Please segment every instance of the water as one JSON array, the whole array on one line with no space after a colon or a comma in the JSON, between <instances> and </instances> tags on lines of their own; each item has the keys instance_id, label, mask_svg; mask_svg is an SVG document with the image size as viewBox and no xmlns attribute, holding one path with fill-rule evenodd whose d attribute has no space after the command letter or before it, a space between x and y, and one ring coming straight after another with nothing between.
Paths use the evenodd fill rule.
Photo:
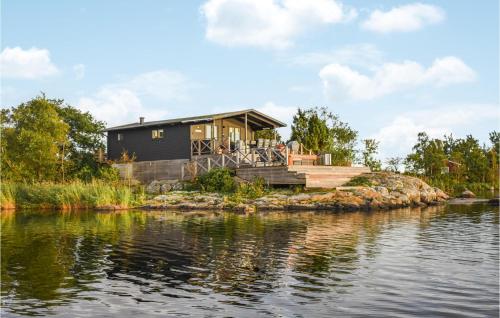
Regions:
<instances>
[{"instance_id":1,"label":"water","mask_svg":"<svg viewBox=\"0 0 500 318\"><path fill-rule=\"evenodd\" d=\"M2 317L53 315L57 317L168 317L172 316L297 317L359 317L363 316L420 317L497 317L499 313L499 214L497 208L481 205L399 210L367 213L269 213L246 216L229 213L126 212L112 213L80 212L1 212L1 275Z\"/></svg>"}]
</instances>

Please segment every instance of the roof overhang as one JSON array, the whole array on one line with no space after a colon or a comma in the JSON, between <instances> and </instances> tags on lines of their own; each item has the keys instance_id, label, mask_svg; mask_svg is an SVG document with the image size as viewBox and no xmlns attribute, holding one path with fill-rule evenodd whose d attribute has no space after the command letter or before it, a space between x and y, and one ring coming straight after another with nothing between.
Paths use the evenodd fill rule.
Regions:
<instances>
[{"instance_id":1,"label":"roof overhang","mask_svg":"<svg viewBox=\"0 0 500 318\"><path fill-rule=\"evenodd\" d=\"M249 125L258 130L265 129L273 129L282 127L286 127L286 124L272 117L253 109L248 109L246 110L208 115L192 117L155 121L140 123L139 122L107 128L103 131L119 131L133 129L137 129L145 127L149 127L169 125L190 124L212 122L215 120L230 118L244 122L246 121Z\"/></svg>"}]
</instances>

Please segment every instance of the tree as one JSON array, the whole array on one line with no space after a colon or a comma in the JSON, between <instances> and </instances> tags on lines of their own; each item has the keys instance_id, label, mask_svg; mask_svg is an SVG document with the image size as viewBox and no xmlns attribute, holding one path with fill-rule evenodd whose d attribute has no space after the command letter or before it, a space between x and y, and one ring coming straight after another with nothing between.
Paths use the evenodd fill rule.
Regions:
<instances>
[{"instance_id":1,"label":"tree","mask_svg":"<svg viewBox=\"0 0 500 318\"><path fill-rule=\"evenodd\" d=\"M332 154L332 164L337 165L349 165L355 160L355 145L357 136L357 132L349 127L346 123L340 121L338 117L330 112L324 107L320 108L313 108L305 110L299 109L293 119L291 139L303 144L305 148L316 153L328 153Z\"/></svg>"},{"instance_id":2,"label":"tree","mask_svg":"<svg viewBox=\"0 0 500 318\"><path fill-rule=\"evenodd\" d=\"M105 127L104 123L93 118L91 114L87 112L83 112L71 106L63 104L63 100L51 100L57 107L58 114L69 126L68 138L69 140L66 150L67 158L71 164L69 172L70 175L82 178L84 172L87 176L86 179L88 179L88 175L93 176L99 173L100 164L95 160L96 153L104 148L104 133L103 131Z\"/></svg>"},{"instance_id":3,"label":"tree","mask_svg":"<svg viewBox=\"0 0 500 318\"><path fill-rule=\"evenodd\" d=\"M57 107L42 95L9 110L3 110L2 115L2 142L1 151L2 177L25 182L52 180L58 179L64 168L64 158L62 154L62 147L69 142L67 136L69 126L60 117L57 112Z\"/></svg>"},{"instance_id":4,"label":"tree","mask_svg":"<svg viewBox=\"0 0 500 318\"><path fill-rule=\"evenodd\" d=\"M264 130L259 130L255 132L255 139L263 138L264 139L275 139L279 142L283 141L281 136L276 129L262 129Z\"/></svg>"},{"instance_id":5,"label":"tree","mask_svg":"<svg viewBox=\"0 0 500 318\"><path fill-rule=\"evenodd\" d=\"M67 104L61 99L47 99L44 94L16 107L2 110L0 119L2 123L2 137L0 141L2 160L2 177L18 181L64 180L70 178L79 178L87 181L94 177L99 177L109 167L105 164L96 162L95 153L104 147L103 138L104 123L96 120L87 112L83 112Z\"/></svg>"},{"instance_id":6,"label":"tree","mask_svg":"<svg viewBox=\"0 0 500 318\"><path fill-rule=\"evenodd\" d=\"M430 139L428 135L424 132L418 133L417 142L413 148L413 152L406 157L405 161L406 171L431 177L436 176L442 173L442 169L445 165L446 156L443 145L444 145L443 141L436 139Z\"/></svg>"},{"instance_id":7,"label":"tree","mask_svg":"<svg viewBox=\"0 0 500 318\"><path fill-rule=\"evenodd\" d=\"M379 142L378 142L374 139L365 139L364 141L363 139L364 148L362 151L361 162L363 165L369 167L371 171L377 171L381 170L381 161L375 158L375 156L378 152Z\"/></svg>"},{"instance_id":8,"label":"tree","mask_svg":"<svg viewBox=\"0 0 500 318\"><path fill-rule=\"evenodd\" d=\"M387 164L386 170L393 172L398 173L400 172L400 168L403 162L403 158L399 157L391 157L386 159L386 166Z\"/></svg>"}]
</instances>

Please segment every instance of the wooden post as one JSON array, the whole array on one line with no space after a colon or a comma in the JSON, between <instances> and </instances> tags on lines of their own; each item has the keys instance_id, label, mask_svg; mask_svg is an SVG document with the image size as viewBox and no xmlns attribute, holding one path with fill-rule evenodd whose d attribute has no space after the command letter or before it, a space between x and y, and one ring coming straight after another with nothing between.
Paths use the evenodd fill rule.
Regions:
<instances>
[{"instance_id":1,"label":"wooden post","mask_svg":"<svg viewBox=\"0 0 500 318\"><path fill-rule=\"evenodd\" d=\"M245 115L245 148L248 143L248 131L247 127L248 117L246 112Z\"/></svg>"},{"instance_id":2,"label":"wooden post","mask_svg":"<svg viewBox=\"0 0 500 318\"><path fill-rule=\"evenodd\" d=\"M285 159L286 157L285 161L286 159L285 165L287 165L288 167L289 163L289 151L287 145L285 148Z\"/></svg>"},{"instance_id":3,"label":"wooden post","mask_svg":"<svg viewBox=\"0 0 500 318\"><path fill-rule=\"evenodd\" d=\"M207 168L209 172L211 169L211 158L209 157L207 157Z\"/></svg>"},{"instance_id":4,"label":"wooden post","mask_svg":"<svg viewBox=\"0 0 500 318\"><path fill-rule=\"evenodd\" d=\"M255 159L255 150L253 147L251 150L251 163L252 167L255 167L256 166Z\"/></svg>"},{"instance_id":5,"label":"wooden post","mask_svg":"<svg viewBox=\"0 0 500 318\"><path fill-rule=\"evenodd\" d=\"M198 155L201 155L201 140L197 140L198 144Z\"/></svg>"},{"instance_id":6,"label":"wooden post","mask_svg":"<svg viewBox=\"0 0 500 318\"><path fill-rule=\"evenodd\" d=\"M215 138L216 140L215 131L215 120L212 120L211 133L211 142L212 140L211 149L211 153L215 153Z\"/></svg>"}]
</instances>

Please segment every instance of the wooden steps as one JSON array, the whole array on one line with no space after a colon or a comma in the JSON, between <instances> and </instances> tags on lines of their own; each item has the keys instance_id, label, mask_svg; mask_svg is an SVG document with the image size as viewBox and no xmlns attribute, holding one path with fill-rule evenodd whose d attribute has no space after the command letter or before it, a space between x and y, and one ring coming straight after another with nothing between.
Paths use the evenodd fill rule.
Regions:
<instances>
[{"instance_id":1,"label":"wooden steps","mask_svg":"<svg viewBox=\"0 0 500 318\"><path fill-rule=\"evenodd\" d=\"M304 185L308 188L332 188L340 186L352 179L354 177L370 171L368 167L350 167L328 166L297 165L297 166L264 167L244 168L240 168L236 169L237 176L243 179L250 181L257 177L261 177L266 180L269 184L300 184Z\"/></svg>"}]
</instances>

